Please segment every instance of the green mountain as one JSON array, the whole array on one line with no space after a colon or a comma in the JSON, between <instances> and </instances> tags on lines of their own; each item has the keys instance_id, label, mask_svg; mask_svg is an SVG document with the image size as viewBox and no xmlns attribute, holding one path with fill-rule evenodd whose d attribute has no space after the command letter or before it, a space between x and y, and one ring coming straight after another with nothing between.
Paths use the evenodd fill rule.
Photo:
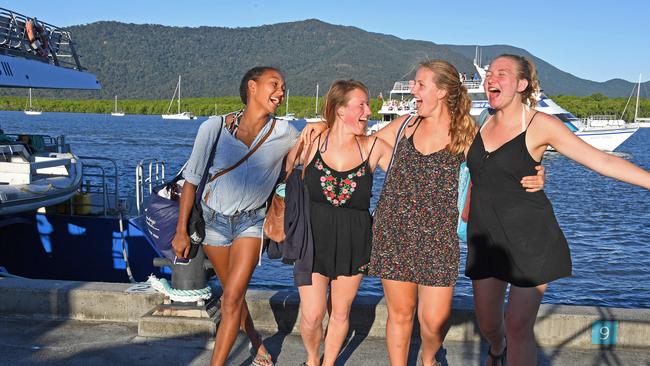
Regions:
<instances>
[{"instance_id":1,"label":"green mountain","mask_svg":"<svg viewBox=\"0 0 650 366\"><path fill-rule=\"evenodd\" d=\"M109 99L116 95L121 99L171 99L179 73L183 76L183 97L208 97L237 95L240 78L247 69L257 65L269 65L278 67L284 72L291 95L313 96L318 83L321 97L333 80L340 78L355 78L367 84L373 97L382 92L385 96L395 81L411 78L418 63L423 60L437 58L448 60L461 71L473 72L474 46L442 45L430 42L402 39L389 35L368 32L354 27L334 25L312 19L303 21L244 28L205 27L191 28L145 24L141 25L107 21L69 27L78 51L82 56L82 64L97 75L103 86L102 91L39 91L39 97L60 97ZM598 93L609 96L628 96L633 86L630 82L613 80L602 83L581 79L560 70L524 50L508 46L496 45L482 47L484 59L488 59L499 53L508 52L533 56L538 66L543 88L550 94L587 95ZM23 95L16 91L11 95Z\"/></svg>"}]
</instances>

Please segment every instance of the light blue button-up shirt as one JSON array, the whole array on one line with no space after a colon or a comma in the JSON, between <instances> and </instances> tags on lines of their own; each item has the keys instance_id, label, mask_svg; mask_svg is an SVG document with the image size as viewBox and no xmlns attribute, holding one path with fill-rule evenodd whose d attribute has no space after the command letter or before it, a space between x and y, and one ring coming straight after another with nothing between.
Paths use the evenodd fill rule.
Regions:
<instances>
[{"instance_id":1,"label":"light blue button-up shirt","mask_svg":"<svg viewBox=\"0 0 650 366\"><path fill-rule=\"evenodd\" d=\"M207 184L202 199L209 192L207 206L224 215L233 215L237 213L256 209L264 205L272 191L281 171L283 158L293 146L297 140L299 135L298 131L286 121L277 120L274 129L266 141L241 165ZM270 118L252 143L250 148L236 138L223 126L221 120L226 116L212 117L200 125L191 155L184 170L183 175L187 182L195 185L199 185L213 143L221 126L222 130L214 160L209 170L210 177L234 165L254 147L272 125Z\"/></svg>"}]
</instances>

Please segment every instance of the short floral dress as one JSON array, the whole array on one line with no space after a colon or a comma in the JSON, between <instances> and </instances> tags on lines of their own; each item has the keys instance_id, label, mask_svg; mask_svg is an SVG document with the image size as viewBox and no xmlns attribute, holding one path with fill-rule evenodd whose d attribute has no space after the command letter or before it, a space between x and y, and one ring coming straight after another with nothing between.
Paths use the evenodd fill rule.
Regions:
<instances>
[{"instance_id":1,"label":"short floral dress","mask_svg":"<svg viewBox=\"0 0 650 366\"><path fill-rule=\"evenodd\" d=\"M420 285L442 287L454 286L457 278L460 258L459 241L456 232L458 212L457 206L459 166L464 160L464 154L453 154L445 149L424 156L416 149L412 136L402 139L398 145L394 163L386 178L374 217L372 253L368 274L385 279L415 283Z\"/></svg>"},{"instance_id":2,"label":"short floral dress","mask_svg":"<svg viewBox=\"0 0 650 366\"><path fill-rule=\"evenodd\" d=\"M328 167L318 150L311 163L307 166L304 180L310 195L310 214L314 244L314 254L313 271L335 280L339 276L352 276L360 273L361 268L367 266L370 256L372 225L372 220L369 209L373 177L367 158L359 165L349 170L340 172Z\"/></svg>"}]
</instances>

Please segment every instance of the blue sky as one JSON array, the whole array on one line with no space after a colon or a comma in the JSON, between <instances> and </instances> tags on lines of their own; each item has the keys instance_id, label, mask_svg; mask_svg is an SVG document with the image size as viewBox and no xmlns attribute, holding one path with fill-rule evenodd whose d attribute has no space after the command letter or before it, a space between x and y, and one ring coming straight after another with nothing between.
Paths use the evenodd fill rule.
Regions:
<instances>
[{"instance_id":1,"label":"blue sky","mask_svg":"<svg viewBox=\"0 0 650 366\"><path fill-rule=\"evenodd\" d=\"M371 1L255 0L251 1L187 0L180 1L162 0L93 0L37 1L13 0L1 2L0 6L30 16L34 16L58 26L84 24L101 20L113 20L132 23L150 23L174 26L203 26L245 27L316 18L329 23L357 27L368 31L393 35L400 38L424 40L444 44L486 45L495 44L507 44L525 49L562 70L582 78L597 81L619 78L634 82L643 74L643 81L650 80L650 2L639 0L598 1L568 0L517 1L505 0L428 1L410 0L401 2L379 0Z\"/></svg>"}]
</instances>

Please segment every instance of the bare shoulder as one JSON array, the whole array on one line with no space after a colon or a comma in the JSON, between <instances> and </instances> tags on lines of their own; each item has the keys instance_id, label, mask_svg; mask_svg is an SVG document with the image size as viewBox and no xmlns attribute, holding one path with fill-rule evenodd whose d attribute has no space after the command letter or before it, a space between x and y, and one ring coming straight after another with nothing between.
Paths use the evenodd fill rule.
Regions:
<instances>
[{"instance_id":1,"label":"bare shoulder","mask_svg":"<svg viewBox=\"0 0 650 366\"><path fill-rule=\"evenodd\" d=\"M534 117L528 128L529 132L539 136L550 134L555 134L559 131L568 130L564 123L560 119L555 116L542 112L538 112Z\"/></svg>"},{"instance_id":2,"label":"bare shoulder","mask_svg":"<svg viewBox=\"0 0 650 366\"><path fill-rule=\"evenodd\" d=\"M397 118L389 123L384 127L374 134L374 136L378 137L386 142L390 145L394 143L396 137L400 127L403 123L410 115L405 115Z\"/></svg>"}]
</instances>

